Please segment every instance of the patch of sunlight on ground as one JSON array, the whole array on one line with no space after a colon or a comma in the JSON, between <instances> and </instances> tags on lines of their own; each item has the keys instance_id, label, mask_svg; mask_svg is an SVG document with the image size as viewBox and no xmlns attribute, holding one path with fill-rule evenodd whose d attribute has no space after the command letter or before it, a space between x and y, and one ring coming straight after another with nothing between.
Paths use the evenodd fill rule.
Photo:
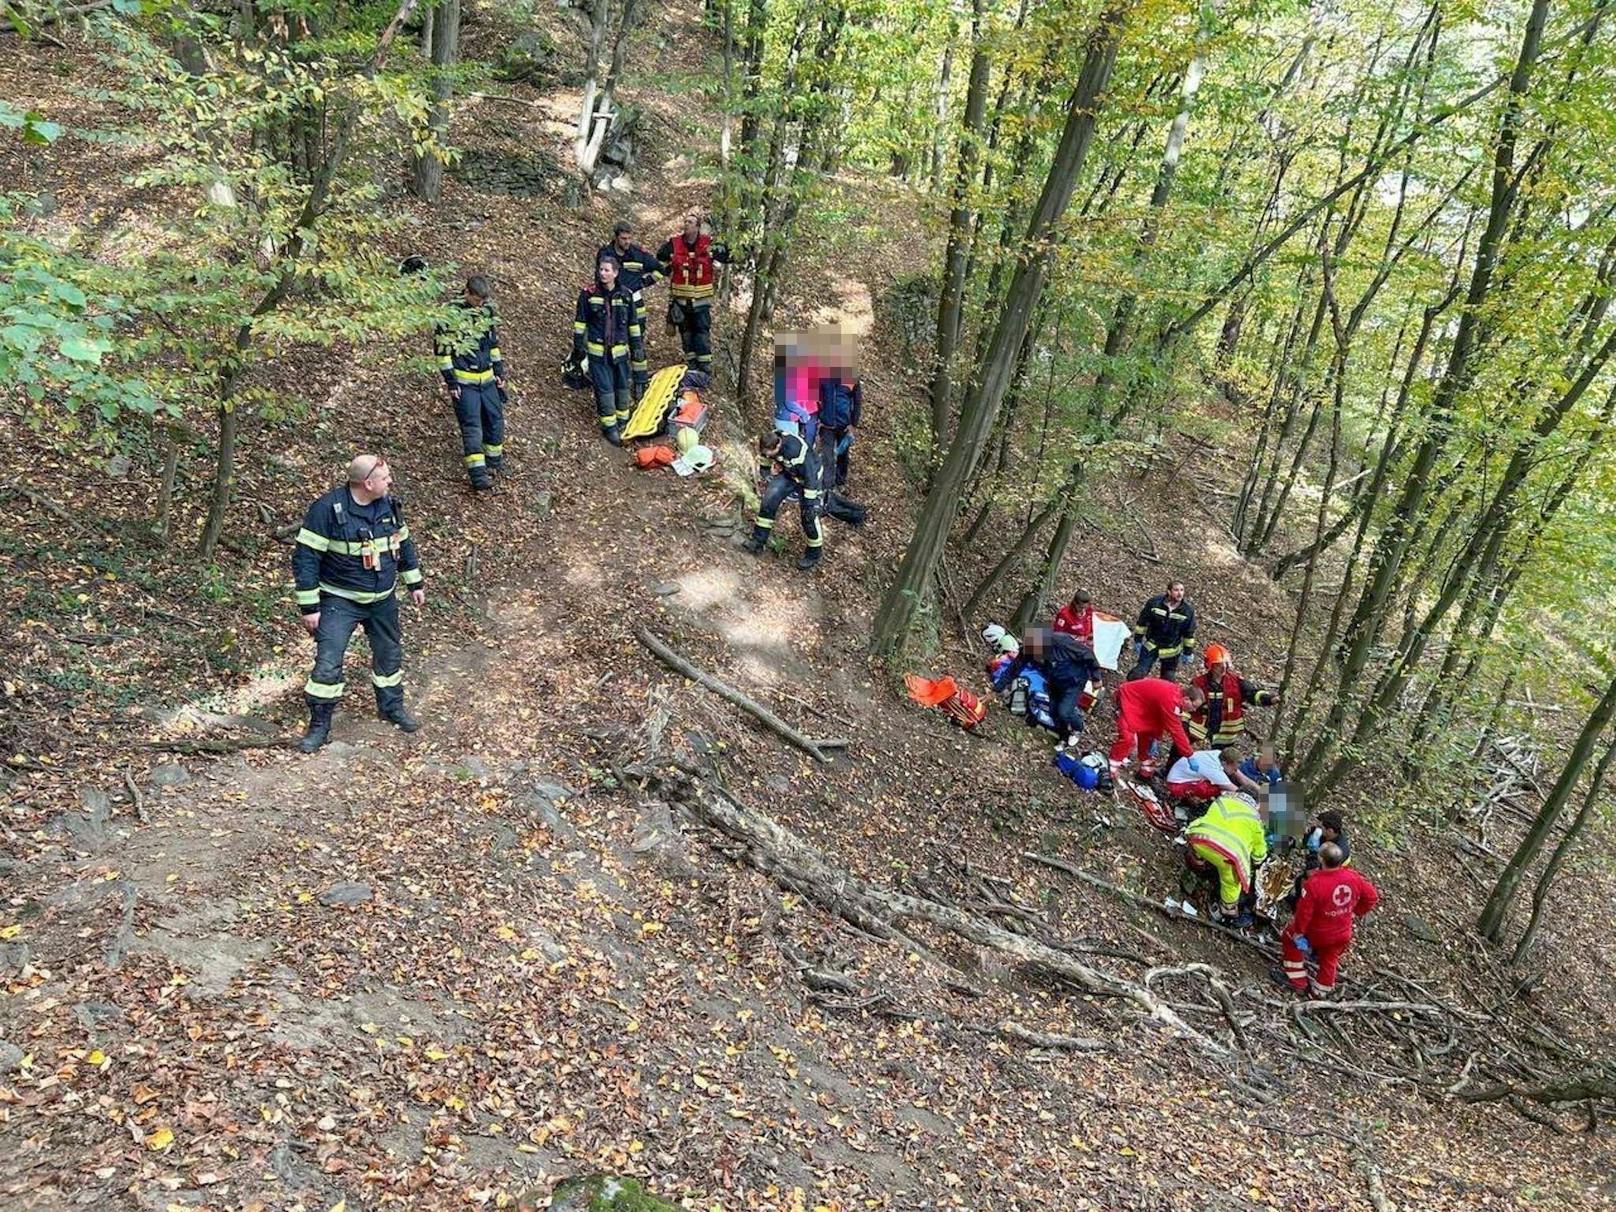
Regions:
<instances>
[{"instance_id":1,"label":"patch of sunlight on ground","mask_svg":"<svg viewBox=\"0 0 1616 1212\"><path fill-rule=\"evenodd\" d=\"M874 322L873 301L866 285L862 282L847 278L837 278L831 282L832 301L820 306L813 314L813 325L839 325L845 332L858 337L866 336L873 330Z\"/></svg>"}]
</instances>

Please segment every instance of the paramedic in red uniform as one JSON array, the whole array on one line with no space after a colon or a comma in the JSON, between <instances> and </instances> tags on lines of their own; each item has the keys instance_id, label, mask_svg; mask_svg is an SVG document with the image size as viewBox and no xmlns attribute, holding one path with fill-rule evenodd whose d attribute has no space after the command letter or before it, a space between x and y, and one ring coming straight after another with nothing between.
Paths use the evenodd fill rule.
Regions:
<instances>
[{"instance_id":1,"label":"paramedic in red uniform","mask_svg":"<svg viewBox=\"0 0 1616 1212\"><path fill-rule=\"evenodd\" d=\"M1354 922L1376 908L1379 897L1376 887L1364 876L1346 864L1341 848L1329 842L1320 847L1321 868L1306 877L1293 917L1281 934L1283 977L1296 992L1308 994L1310 987L1306 964L1311 957L1318 967L1311 983L1311 996L1322 998L1330 995L1336 983L1339 961L1352 942Z\"/></svg>"},{"instance_id":2,"label":"paramedic in red uniform","mask_svg":"<svg viewBox=\"0 0 1616 1212\"><path fill-rule=\"evenodd\" d=\"M1118 713L1117 719L1118 737L1109 754L1113 778L1124 764L1137 750L1140 776L1148 778L1154 772L1151 750L1156 740L1165 733L1172 738L1175 751L1181 756L1188 756L1195 751L1186 733L1181 716L1185 708L1193 710L1203 702L1202 693L1194 686L1183 687L1166 679L1146 677L1123 683L1117 691Z\"/></svg>"},{"instance_id":3,"label":"paramedic in red uniform","mask_svg":"<svg viewBox=\"0 0 1616 1212\"><path fill-rule=\"evenodd\" d=\"M702 227L700 216L693 211L685 215L683 231L666 241L658 251L656 259L666 269L671 295L667 318L670 324L678 329L688 366L710 373L713 366L710 342L711 306L715 291L715 264L727 264L731 258L727 246L714 240Z\"/></svg>"},{"instance_id":4,"label":"paramedic in red uniform","mask_svg":"<svg viewBox=\"0 0 1616 1212\"><path fill-rule=\"evenodd\" d=\"M1094 611L1090 594L1084 590L1078 590L1067 604L1058 611L1053 620L1053 630L1058 633L1067 634L1086 644L1093 644Z\"/></svg>"}]
</instances>

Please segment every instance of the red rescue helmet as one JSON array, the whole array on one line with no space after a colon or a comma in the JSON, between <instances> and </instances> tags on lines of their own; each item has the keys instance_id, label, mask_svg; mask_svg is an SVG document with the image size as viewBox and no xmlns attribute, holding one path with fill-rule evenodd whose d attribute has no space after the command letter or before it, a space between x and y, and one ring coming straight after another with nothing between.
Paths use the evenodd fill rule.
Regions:
<instances>
[{"instance_id":1,"label":"red rescue helmet","mask_svg":"<svg viewBox=\"0 0 1616 1212\"><path fill-rule=\"evenodd\" d=\"M1212 643L1205 649L1204 660L1207 668L1219 664L1228 664L1230 660L1229 650L1224 646L1218 643Z\"/></svg>"}]
</instances>

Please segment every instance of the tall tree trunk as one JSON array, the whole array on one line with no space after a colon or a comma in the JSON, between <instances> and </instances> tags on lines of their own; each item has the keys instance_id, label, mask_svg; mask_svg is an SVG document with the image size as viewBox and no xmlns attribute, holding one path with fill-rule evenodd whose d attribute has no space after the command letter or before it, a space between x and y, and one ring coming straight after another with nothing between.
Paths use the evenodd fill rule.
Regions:
<instances>
[{"instance_id":1,"label":"tall tree trunk","mask_svg":"<svg viewBox=\"0 0 1616 1212\"><path fill-rule=\"evenodd\" d=\"M1597 742L1616 714L1616 680L1614 678L1586 721L1560 774L1525 836L1503 869L1477 921L1476 931L1484 939L1493 943L1501 942L1506 918L1527 870L1535 861L1552 834Z\"/></svg>"},{"instance_id":2,"label":"tall tree trunk","mask_svg":"<svg viewBox=\"0 0 1616 1212\"><path fill-rule=\"evenodd\" d=\"M957 26L951 22L949 36L945 44L934 99L934 124L930 155L930 185L934 193L941 191L945 154L948 105L957 32Z\"/></svg>"},{"instance_id":3,"label":"tall tree trunk","mask_svg":"<svg viewBox=\"0 0 1616 1212\"><path fill-rule=\"evenodd\" d=\"M1080 462L1074 462L1070 467L1065 483L1051 500L1061 505L1061 516L1041 564L1039 573L1021 599L1012 617L1014 629L1022 633L1035 618L1042 617L1058 577L1078 519L1077 491L1082 482L1084 468Z\"/></svg>"},{"instance_id":4,"label":"tall tree trunk","mask_svg":"<svg viewBox=\"0 0 1616 1212\"><path fill-rule=\"evenodd\" d=\"M1548 0L1534 0L1509 88L1494 150L1492 183L1487 222L1476 251L1470 281L1445 368L1432 396L1428 423L1395 508L1376 544L1367 579L1343 639L1347 654L1341 669L1337 701L1358 684L1370 658L1372 644L1408 550L1423 524L1425 503L1432 487L1436 461L1447 446L1453 430L1457 406L1474 373L1473 360L1482 308L1487 301L1505 230L1517 199L1513 166L1524 98L1531 86L1547 16Z\"/></svg>"},{"instance_id":5,"label":"tall tree trunk","mask_svg":"<svg viewBox=\"0 0 1616 1212\"><path fill-rule=\"evenodd\" d=\"M415 156L412 177L412 193L426 202L435 203L440 196L444 167L442 149L448 138L449 120L448 104L453 92L453 75L451 70L458 57L458 46L461 18L461 0L443 0L432 11L431 61L434 68L432 90L433 96L428 123L436 148Z\"/></svg>"},{"instance_id":6,"label":"tall tree trunk","mask_svg":"<svg viewBox=\"0 0 1616 1212\"><path fill-rule=\"evenodd\" d=\"M1108 83L1128 9L1119 5L1104 12L1089 37L1081 73L1069 104L1065 128L1022 246L1024 251L1001 310L985 364L963 406L953 442L924 505L896 577L880 606L873 629L872 648L879 654L894 654L907 637L917 609L931 594L935 572L960 505L1009 384L1017 352L1043 288L1048 269L1048 246L1054 227L1067 208L1085 160Z\"/></svg>"},{"instance_id":7,"label":"tall tree trunk","mask_svg":"<svg viewBox=\"0 0 1616 1212\"><path fill-rule=\"evenodd\" d=\"M966 262L972 229L971 190L977 172L991 66L983 24L983 0L972 0L972 57L964 115L960 133L936 329L934 372L931 385L931 464L935 463L946 444L952 393L952 366L960 333Z\"/></svg>"},{"instance_id":8,"label":"tall tree trunk","mask_svg":"<svg viewBox=\"0 0 1616 1212\"><path fill-rule=\"evenodd\" d=\"M1564 862L1580 839L1605 788L1605 779L1616 757L1616 738L1613 738L1599 762L1576 816L1555 847L1538 880L1533 893L1530 917L1513 953L1512 962L1519 964L1529 952L1540 924L1544 907Z\"/></svg>"},{"instance_id":9,"label":"tall tree trunk","mask_svg":"<svg viewBox=\"0 0 1616 1212\"><path fill-rule=\"evenodd\" d=\"M1138 241L1132 253L1130 271L1133 276L1140 273L1157 240L1165 208L1170 197L1178 169L1190 114L1205 73L1208 39L1216 17L1213 0L1205 0L1195 50L1182 77L1177 108L1169 127L1167 138ZM1108 325L1091 413L1097 417L1107 416L1106 403L1116 382L1119 360L1125 348L1138 298L1137 288L1131 285L1118 299Z\"/></svg>"}]
</instances>

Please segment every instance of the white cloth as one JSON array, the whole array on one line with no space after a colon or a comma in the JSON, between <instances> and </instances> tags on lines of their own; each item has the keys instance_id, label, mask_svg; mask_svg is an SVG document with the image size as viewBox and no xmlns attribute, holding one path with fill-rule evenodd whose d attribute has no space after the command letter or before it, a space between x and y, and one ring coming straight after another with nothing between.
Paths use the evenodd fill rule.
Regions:
<instances>
[{"instance_id":1,"label":"white cloth","mask_svg":"<svg viewBox=\"0 0 1616 1212\"><path fill-rule=\"evenodd\" d=\"M1232 790L1237 789L1223 769L1221 752L1212 749L1195 752L1186 757L1179 758L1169 770L1167 778L1168 783L1189 782L1203 779L1221 788Z\"/></svg>"},{"instance_id":2,"label":"white cloth","mask_svg":"<svg viewBox=\"0 0 1616 1212\"><path fill-rule=\"evenodd\" d=\"M1122 647L1131 633L1129 625L1123 620L1096 610L1093 616L1093 639L1092 646L1097 660L1102 667L1113 671L1117 671Z\"/></svg>"}]
</instances>

